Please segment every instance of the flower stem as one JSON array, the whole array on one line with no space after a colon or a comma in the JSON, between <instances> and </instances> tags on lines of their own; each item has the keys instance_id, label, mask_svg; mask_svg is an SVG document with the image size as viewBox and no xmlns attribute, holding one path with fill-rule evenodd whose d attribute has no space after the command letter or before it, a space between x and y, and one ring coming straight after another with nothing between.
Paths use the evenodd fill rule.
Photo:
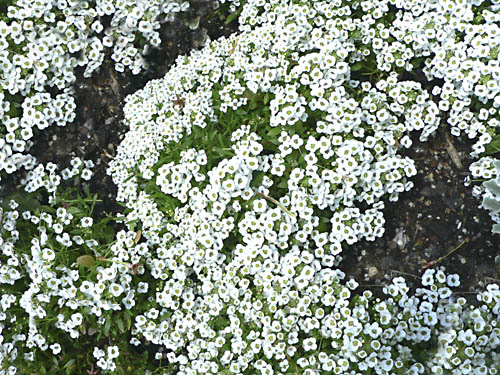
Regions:
<instances>
[{"instance_id":1,"label":"flower stem","mask_svg":"<svg viewBox=\"0 0 500 375\"><path fill-rule=\"evenodd\" d=\"M449 256L462 247L465 243L469 242L469 238L468 237L464 239L460 244L450 251L445 255L436 260L426 263L426 266L425 264L424 269L428 268L435 265L444 259Z\"/></svg>"},{"instance_id":2,"label":"flower stem","mask_svg":"<svg viewBox=\"0 0 500 375\"><path fill-rule=\"evenodd\" d=\"M294 214L287 209L279 202L273 198L266 195L262 193L258 192L255 193L255 194L270 201L278 206L286 213L293 218L296 219L296 218L295 214Z\"/></svg>"}]
</instances>

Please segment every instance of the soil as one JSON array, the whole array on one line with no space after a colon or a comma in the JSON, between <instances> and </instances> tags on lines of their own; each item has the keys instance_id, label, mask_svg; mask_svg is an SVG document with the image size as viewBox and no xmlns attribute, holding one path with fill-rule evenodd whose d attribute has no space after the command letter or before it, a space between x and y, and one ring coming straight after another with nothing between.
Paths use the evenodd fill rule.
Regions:
<instances>
[{"instance_id":1,"label":"soil","mask_svg":"<svg viewBox=\"0 0 500 375\"><path fill-rule=\"evenodd\" d=\"M486 212L478 207L479 201L471 196L471 187L464 186L464 180L468 173L468 166L473 161L469 156L472 142L448 136L443 130L428 142L419 143L415 134L412 147L405 154L416 161L418 174L413 180L416 186L409 192L401 194L398 202L387 202L385 211L386 231L384 237L372 242L359 242L345 251L340 267L348 277L355 277L360 283L360 289L369 288L377 295L381 295L382 287L391 278L403 275L410 285L419 286L420 276L426 267L444 266L449 273L459 273L461 280L460 293L471 298L488 283L500 283L499 267L493 259L500 254L500 237L491 233L491 220ZM200 24L196 30L191 30L180 18L164 26L162 34L162 48L154 51L148 59L152 64L147 71L136 76L129 73L120 74L114 71L112 62L105 63L98 74L89 79L78 79L75 89L77 108L76 121L65 127L52 127L37 136L32 152L42 164L51 161L65 168L73 156L93 160L96 165L90 188L105 201L98 207L100 214L120 210L114 201L116 190L111 178L106 174L106 169L127 129L123 122L122 106L124 97L144 86L147 81L162 77L178 55L187 54L192 48L201 48L207 35L211 40L237 31L237 20L225 26L203 0L196 4L192 3L188 18L200 16ZM442 257L455 248L452 254L437 262Z\"/></svg>"},{"instance_id":2,"label":"soil","mask_svg":"<svg viewBox=\"0 0 500 375\"><path fill-rule=\"evenodd\" d=\"M475 159L470 157L473 142L451 136L442 128L433 138L424 143L418 141L418 134L413 135L413 146L404 154L415 161L418 173L412 180L415 186L411 191L401 194L397 202L387 202L384 214L386 222L386 230L384 236L374 241L360 241L343 252L344 259L339 267L345 272L347 277L352 276L360 283L360 290L371 289L375 295L382 296L382 286L394 277L403 276L410 287L420 287L420 278L426 268L438 268L443 265L447 273L457 273L460 277L461 285L455 289L456 294L464 297L471 301L475 299L475 294L484 289L487 284L500 282L500 265L495 264L495 257L500 255L500 237L491 233L492 221L486 210L479 208L480 201L472 196L472 185L468 186L464 182L469 175L468 168Z\"/></svg>"}]
</instances>

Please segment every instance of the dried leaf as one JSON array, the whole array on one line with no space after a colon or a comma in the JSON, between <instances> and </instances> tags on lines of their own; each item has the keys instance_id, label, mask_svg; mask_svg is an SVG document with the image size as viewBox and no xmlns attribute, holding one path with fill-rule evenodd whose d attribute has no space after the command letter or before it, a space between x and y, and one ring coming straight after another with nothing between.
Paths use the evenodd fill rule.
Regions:
<instances>
[{"instance_id":1,"label":"dried leaf","mask_svg":"<svg viewBox=\"0 0 500 375\"><path fill-rule=\"evenodd\" d=\"M447 132L445 136L447 141L446 145L446 149L450 157L450 158L457 168L462 169L463 169L463 165L461 161L460 157L454 146L452 142L451 136L450 136Z\"/></svg>"},{"instance_id":2,"label":"dried leaf","mask_svg":"<svg viewBox=\"0 0 500 375\"><path fill-rule=\"evenodd\" d=\"M135 240L135 244L137 245L140 240L142 233L142 232L143 231L139 230L136 235Z\"/></svg>"}]
</instances>

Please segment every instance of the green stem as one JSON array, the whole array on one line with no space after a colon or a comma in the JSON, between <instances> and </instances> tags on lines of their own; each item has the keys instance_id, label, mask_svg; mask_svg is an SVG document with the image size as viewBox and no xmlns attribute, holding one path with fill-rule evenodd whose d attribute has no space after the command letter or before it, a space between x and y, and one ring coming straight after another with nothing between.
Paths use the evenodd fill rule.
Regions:
<instances>
[{"instance_id":1,"label":"green stem","mask_svg":"<svg viewBox=\"0 0 500 375\"><path fill-rule=\"evenodd\" d=\"M430 262L423 268L428 268L428 267L436 265L438 263L455 252L462 247L465 243L469 242L469 238L467 237L457 246L445 255L436 260Z\"/></svg>"},{"instance_id":2,"label":"green stem","mask_svg":"<svg viewBox=\"0 0 500 375\"><path fill-rule=\"evenodd\" d=\"M294 214L287 209L279 202L273 198L263 194L264 193L256 192L255 194L270 201L278 206L286 213L293 218L296 219L296 218L295 214Z\"/></svg>"}]
</instances>

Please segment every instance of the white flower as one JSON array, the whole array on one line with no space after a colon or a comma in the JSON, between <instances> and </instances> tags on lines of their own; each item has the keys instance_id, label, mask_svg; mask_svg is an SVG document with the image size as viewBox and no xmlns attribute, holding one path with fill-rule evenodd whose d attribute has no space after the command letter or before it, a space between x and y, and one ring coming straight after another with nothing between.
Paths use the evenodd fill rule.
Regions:
<instances>
[{"instance_id":1,"label":"white flower","mask_svg":"<svg viewBox=\"0 0 500 375\"><path fill-rule=\"evenodd\" d=\"M83 217L80 221L80 223L83 228L87 228L92 226L93 222L93 219L90 217Z\"/></svg>"},{"instance_id":2,"label":"white flower","mask_svg":"<svg viewBox=\"0 0 500 375\"><path fill-rule=\"evenodd\" d=\"M108 289L109 291L114 297L118 297L119 296L123 293L124 289L120 284L115 283L111 283Z\"/></svg>"},{"instance_id":3,"label":"white flower","mask_svg":"<svg viewBox=\"0 0 500 375\"><path fill-rule=\"evenodd\" d=\"M455 274L452 274L448 275L446 280L449 287L456 287L460 285L459 275Z\"/></svg>"},{"instance_id":4,"label":"white flower","mask_svg":"<svg viewBox=\"0 0 500 375\"><path fill-rule=\"evenodd\" d=\"M473 344L477 337L470 328L465 331L461 330L460 331L457 338L459 340L457 341L463 342L466 346L470 346Z\"/></svg>"},{"instance_id":5,"label":"white flower","mask_svg":"<svg viewBox=\"0 0 500 375\"><path fill-rule=\"evenodd\" d=\"M111 359L117 358L119 355L119 350L118 346L109 346L107 349L108 358Z\"/></svg>"},{"instance_id":6,"label":"white flower","mask_svg":"<svg viewBox=\"0 0 500 375\"><path fill-rule=\"evenodd\" d=\"M59 343L55 343L51 345L50 344L50 349L51 349L53 354L56 355L60 353L61 351L61 345Z\"/></svg>"},{"instance_id":7,"label":"white flower","mask_svg":"<svg viewBox=\"0 0 500 375\"><path fill-rule=\"evenodd\" d=\"M44 248L42 252L42 258L47 261L51 261L55 259L56 254L55 253L52 249L48 248Z\"/></svg>"},{"instance_id":8,"label":"white flower","mask_svg":"<svg viewBox=\"0 0 500 375\"><path fill-rule=\"evenodd\" d=\"M105 356L105 352L97 347L94 347L93 354L94 358L98 359L103 357Z\"/></svg>"},{"instance_id":9,"label":"white flower","mask_svg":"<svg viewBox=\"0 0 500 375\"><path fill-rule=\"evenodd\" d=\"M255 199L253 203L253 210L257 213L262 213L266 211L267 207L267 203L265 199Z\"/></svg>"},{"instance_id":10,"label":"white flower","mask_svg":"<svg viewBox=\"0 0 500 375\"><path fill-rule=\"evenodd\" d=\"M79 326L82 322L83 321L83 317L81 313L74 313L73 315L72 313L71 320L73 321L74 325L75 326Z\"/></svg>"},{"instance_id":11,"label":"white flower","mask_svg":"<svg viewBox=\"0 0 500 375\"><path fill-rule=\"evenodd\" d=\"M365 324L363 333L370 335L373 339L379 338L377 337L382 333L382 329L378 324L377 322L373 322L372 324L369 323Z\"/></svg>"},{"instance_id":12,"label":"white flower","mask_svg":"<svg viewBox=\"0 0 500 375\"><path fill-rule=\"evenodd\" d=\"M106 370L108 367L107 361L103 358L101 358L96 362L97 366L104 370Z\"/></svg>"},{"instance_id":13,"label":"white flower","mask_svg":"<svg viewBox=\"0 0 500 375\"><path fill-rule=\"evenodd\" d=\"M316 340L315 338L305 338L303 344L304 351L313 351L317 349L317 345Z\"/></svg>"},{"instance_id":14,"label":"white flower","mask_svg":"<svg viewBox=\"0 0 500 375\"><path fill-rule=\"evenodd\" d=\"M138 287L137 289L138 293L146 293L148 289L148 283L144 282L140 282L138 283Z\"/></svg>"},{"instance_id":15,"label":"white flower","mask_svg":"<svg viewBox=\"0 0 500 375\"><path fill-rule=\"evenodd\" d=\"M94 284L91 282L87 280L84 280L81 285L80 288L81 293L92 294L94 290Z\"/></svg>"},{"instance_id":16,"label":"white flower","mask_svg":"<svg viewBox=\"0 0 500 375\"><path fill-rule=\"evenodd\" d=\"M422 277L422 285L425 286L429 286L434 284L434 274L435 270L431 269L427 269L424 273Z\"/></svg>"}]
</instances>

